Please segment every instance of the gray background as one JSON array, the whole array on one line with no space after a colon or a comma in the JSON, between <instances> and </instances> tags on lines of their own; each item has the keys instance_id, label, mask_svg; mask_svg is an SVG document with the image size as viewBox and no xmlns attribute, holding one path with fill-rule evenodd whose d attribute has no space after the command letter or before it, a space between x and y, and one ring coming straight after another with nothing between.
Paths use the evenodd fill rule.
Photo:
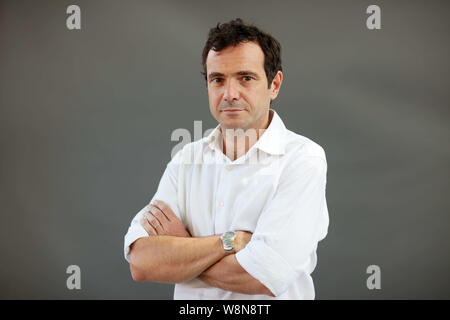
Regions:
<instances>
[{"instance_id":1,"label":"gray background","mask_svg":"<svg viewBox=\"0 0 450 320\"><path fill-rule=\"evenodd\" d=\"M0 207L0 298L91 299L129 298L172 299L173 285L133 283L123 253L123 237L132 218L152 197L175 143L169 140L175 128L186 128L193 132L193 120L203 120L203 131L216 125L209 112L207 94L201 71L201 53L209 28L236 17L255 24L274 35L283 46L284 84L274 106L289 129L312 139L324 147L328 161L327 197L330 216L329 234L318 246L318 267L313 273L317 299L450 299L449 260L449 94L450 66L448 1L312 1L305 2L246 1L54 1L0 1ZM82 30L70 32L66 27L66 8L70 3L81 6ZM382 30L372 32L366 28L366 7L371 4L381 5ZM82 273L82 289L69 291L66 287L66 267L72 264L80 265ZM381 267L381 290L368 290L366 268L373 263Z\"/></svg>"}]
</instances>

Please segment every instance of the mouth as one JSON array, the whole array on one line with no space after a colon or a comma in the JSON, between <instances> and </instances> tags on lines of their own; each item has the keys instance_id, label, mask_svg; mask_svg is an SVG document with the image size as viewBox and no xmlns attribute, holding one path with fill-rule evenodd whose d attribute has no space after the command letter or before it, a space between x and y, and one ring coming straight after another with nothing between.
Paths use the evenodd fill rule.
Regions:
<instances>
[{"instance_id":1,"label":"mouth","mask_svg":"<svg viewBox=\"0 0 450 320\"><path fill-rule=\"evenodd\" d=\"M243 111L243 109L226 109L221 112L224 112L230 114L237 113Z\"/></svg>"}]
</instances>

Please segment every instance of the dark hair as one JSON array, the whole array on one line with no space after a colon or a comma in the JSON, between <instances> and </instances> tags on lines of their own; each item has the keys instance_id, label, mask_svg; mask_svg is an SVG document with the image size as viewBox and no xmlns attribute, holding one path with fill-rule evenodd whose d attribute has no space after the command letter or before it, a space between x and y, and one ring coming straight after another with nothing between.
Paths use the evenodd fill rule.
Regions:
<instances>
[{"instance_id":1,"label":"dark hair","mask_svg":"<svg viewBox=\"0 0 450 320\"><path fill-rule=\"evenodd\" d=\"M244 42L256 42L261 48L264 54L264 68L268 82L269 89L273 79L278 71L282 71L281 60L281 46L279 42L269 34L262 31L255 26L246 24L239 18L238 18L227 23L220 24L219 22L216 27L210 29L206 43L203 49L202 58L203 71L202 73L207 80L206 61L207 57L210 50L220 51L230 46L235 46Z\"/></svg>"}]
</instances>

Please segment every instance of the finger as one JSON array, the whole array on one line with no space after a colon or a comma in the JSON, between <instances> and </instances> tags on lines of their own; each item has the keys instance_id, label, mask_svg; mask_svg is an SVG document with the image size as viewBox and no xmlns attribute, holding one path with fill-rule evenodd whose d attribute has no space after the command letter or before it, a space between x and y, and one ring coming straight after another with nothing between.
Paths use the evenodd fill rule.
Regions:
<instances>
[{"instance_id":1,"label":"finger","mask_svg":"<svg viewBox=\"0 0 450 320\"><path fill-rule=\"evenodd\" d=\"M153 203L153 205L162 211L165 215L169 221L170 221L177 217L170 207L167 204L160 200L155 200Z\"/></svg>"},{"instance_id":2,"label":"finger","mask_svg":"<svg viewBox=\"0 0 450 320\"><path fill-rule=\"evenodd\" d=\"M164 228L164 224L169 222L170 221L164 213L163 211L162 211L157 207L153 205L150 205L149 207L149 211L156 217L163 226Z\"/></svg>"},{"instance_id":3,"label":"finger","mask_svg":"<svg viewBox=\"0 0 450 320\"><path fill-rule=\"evenodd\" d=\"M157 233L153 226L151 226L147 219L143 218L140 221L141 226L144 228L149 235L157 235Z\"/></svg>"},{"instance_id":4,"label":"finger","mask_svg":"<svg viewBox=\"0 0 450 320\"><path fill-rule=\"evenodd\" d=\"M160 222L155 216L150 213L152 212L146 212L144 215L144 216L150 224L152 226L153 226L157 233L157 234L161 235L165 233L163 228Z\"/></svg>"}]
</instances>

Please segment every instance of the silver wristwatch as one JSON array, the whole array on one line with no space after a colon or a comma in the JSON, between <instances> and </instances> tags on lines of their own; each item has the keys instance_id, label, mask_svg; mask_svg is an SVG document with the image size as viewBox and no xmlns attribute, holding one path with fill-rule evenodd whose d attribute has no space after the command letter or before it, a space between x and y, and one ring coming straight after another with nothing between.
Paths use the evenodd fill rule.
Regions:
<instances>
[{"instance_id":1,"label":"silver wristwatch","mask_svg":"<svg viewBox=\"0 0 450 320\"><path fill-rule=\"evenodd\" d=\"M221 238L223 245L224 250L226 254L229 254L234 253L234 241L236 237L236 232L232 231L230 231L223 233L221 236Z\"/></svg>"}]
</instances>

